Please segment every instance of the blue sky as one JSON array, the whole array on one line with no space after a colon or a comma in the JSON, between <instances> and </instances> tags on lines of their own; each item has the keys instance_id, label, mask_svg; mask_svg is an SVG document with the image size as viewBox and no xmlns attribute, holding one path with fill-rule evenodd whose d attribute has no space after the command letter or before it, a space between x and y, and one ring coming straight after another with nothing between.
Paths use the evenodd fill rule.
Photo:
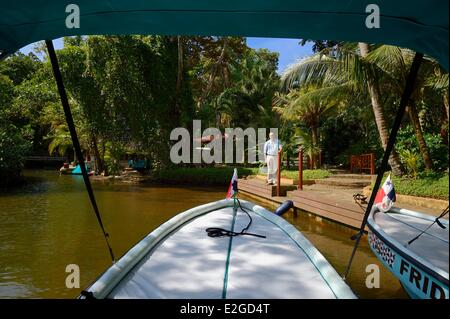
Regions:
<instances>
[{"instance_id":1,"label":"blue sky","mask_svg":"<svg viewBox=\"0 0 450 319\"><path fill-rule=\"evenodd\" d=\"M279 52L279 59L278 72L280 73L290 64L294 62L299 59L312 54L312 45L308 43L304 46L299 45L300 39L291 39L269 38L247 38L247 43L249 47L256 49L262 48L266 48L270 50L270 51Z\"/></svg>"},{"instance_id":2,"label":"blue sky","mask_svg":"<svg viewBox=\"0 0 450 319\"><path fill-rule=\"evenodd\" d=\"M270 50L270 51L279 52L279 61L278 72L281 73L287 66L295 61L308 55L312 54L312 45L307 43L304 47L299 45L299 39L290 39L268 38L247 38L247 43L249 47L256 49L262 48L266 48ZM22 52L26 54L33 50L35 44L31 44L21 49ZM58 39L54 41L55 50L63 47L62 39Z\"/></svg>"}]
</instances>

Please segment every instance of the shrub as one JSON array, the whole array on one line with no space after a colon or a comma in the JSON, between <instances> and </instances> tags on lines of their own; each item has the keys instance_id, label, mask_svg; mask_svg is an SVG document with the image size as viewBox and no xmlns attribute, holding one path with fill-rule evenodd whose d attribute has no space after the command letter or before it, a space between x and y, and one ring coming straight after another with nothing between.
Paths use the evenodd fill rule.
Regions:
<instances>
[{"instance_id":1,"label":"shrub","mask_svg":"<svg viewBox=\"0 0 450 319\"><path fill-rule=\"evenodd\" d=\"M447 173L423 172L418 174L416 179L413 179L405 177L401 177L391 176L396 192L396 193L400 194L423 197L427 197L439 199L449 199L449 176ZM385 173L384 180L389 174L390 173Z\"/></svg>"},{"instance_id":2,"label":"shrub","mask_svg":"<svg viewBox=\"0 0 450 319\"><path fill-rule=\"evenodd\" d=\"M400 158L402 163L405 167L409 175L415 179L417 177L419 165L419 161L420 159L418 154L410 150L404 149L400 151L399 152Z\"/></svg>"},{"instance_id":3,"label":"shrub","mask_svg":"<svg viewBox=\"0 0 450 319\"><path fill-rule=\"evenodd\" d=\"M448 146L444 144L441 135L438 134L424 133L424 138L433 163L434 169L438 171L445 171L448 167L448 163L449 159L448 154L449 150ZM410 125L400 128L398 133L396 145L395 147L400 155L403 151L409 151L413 153L418 154L417 163L417 170L419 171L423 170L424 166L423 160L420 155L420 151L419 146L413 129Z\"/></svg>"},{"instance_id":4,"label":"shrub","mask_svg":"<svg viewBox=\"0 0 450 319\"><path fill-rule=\"evenodd\" d=\"M25 160L25 156L31 147L31 143L23 138L21 132L12 124L0 121L0 186L10 186L21 181L21 172Z\"/></svg>"}]
</instances>

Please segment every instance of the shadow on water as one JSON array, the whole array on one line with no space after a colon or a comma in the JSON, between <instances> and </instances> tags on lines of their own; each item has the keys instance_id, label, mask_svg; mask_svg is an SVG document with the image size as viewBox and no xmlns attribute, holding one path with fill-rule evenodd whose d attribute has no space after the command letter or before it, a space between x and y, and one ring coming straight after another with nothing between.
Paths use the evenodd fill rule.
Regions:
<instances>
[{"instance_id":1,"label":"shadow on water","mask_svg":"<svg viewBox=\"0 0 450 319\"><path fill-rule=\"evenodd\" d=\"M68 264L79 264L81 275L81 288L88 286L94 280L112 263L88 199L81 176L60 176L57 171L29 170L25 172L28 182L22 187L0 194L0 298L72 298L77 296L81 289L67 289L65 285L66 274L65 269ZM198 205L224 198L225 189L218 187L205 187L146 185L120 185L94 182L93 186L100 211L116 255L120 256L151 231L178 213ZM324 221L319 221L305 213L301 213L297 216L289 215L285 218L297 227L325 256L341 275L344 271L354 243L349 238L355 231ZM402 298L406 296L396 279L381 266L368 247L366 240L361 243L348 283L361 298ZM379 264L381 274L381 286L378 290L365 288L365 267L369 264Z\"/></svg>"}]
</instances>

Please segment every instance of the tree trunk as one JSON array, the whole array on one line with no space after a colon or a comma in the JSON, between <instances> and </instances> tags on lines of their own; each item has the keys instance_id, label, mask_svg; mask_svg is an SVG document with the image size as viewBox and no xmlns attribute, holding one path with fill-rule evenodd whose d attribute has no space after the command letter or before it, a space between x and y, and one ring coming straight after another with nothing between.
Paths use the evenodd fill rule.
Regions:
<instances>
[{"instance_id":1,"label":"tree trunk","mask_svg":"<svg viewBox=\"0 0 450 319\"><path fill-rule=\"evenodd\" d=\"M286 167L288 171L290 168L290 154L289 149L286 149L286 162L287 164Z\"/></svg>"},{"instance_id":2,"label":"tree trunk","mask_svg":"<svg viewBox=\"0 0 450 319\"><path fill-rule=\"evenodd\" d=\"M416 138L418 142L421 155L424 161L425 167L430 170L434 169L433 168L433 165L430 154L429 154L427 146L423 136L423 132L422 131L421 126L417 112L417 108L413 102L410 102L410 103L407 108L409 116L415 132Z\"/></svg>"},{"instance_id":3,"label":"tree trunk","mask_svg":"<svg viewBox=\"0 0 450 319\"><path fill-rule=\"evenodd\" d=\"M443 99L446 117L447 127L447 129L445 129L445 120L442 122L444 122L442 126L441 127L441 135L446 145L449 145L448 124L450 122L449 117L449 94L447 89L446 92L444 94Z\"/></svg>"},{"instance_id":4,"label":"tree trunk","mask_svg":"<svg viewBox=\"0 0 450 319\"><path fill-rule=\"evenodd\" d=\"M177 69L177 74L176 91L178 95L180 94L182 81L183 75L183 51L182 40L180 36L178 36L177 39L178 54Z\"/></svg>"},{"instance_id":5,"label":"tree trunk","mask_svg":"<svg viewBox=\"0 0 450 319\"><path fill-rule=\"evenodd\" d=\"M200 98L199 104L200 108L202 107L204 102L209 95L209 94L212 89L216 75L223 62L225 56L227 45L227 38L224 38L223 44L220 56L219 57L217 62L213 65L209 78L206 89L203 92Z\"/></svg>"},{"instance_id":6,"label":"tree trunk","mask_svg":"<svg viewBox=\"0 0 450 319\"><path fill-rule=\"evenodd\" d=\"M96 166L97 166L97 172L95 173L100 173L104 171L105 169L104 161L103 160L100 154L98 146L96 139L96 135L94 134L91 135L92 139L92 148L94 153Z\"/></svg>"},{"instance_id":7,"label":"tree trunk","mask_svg":"<svg viewBox=\"0 0 450 319\"><path fill-rule=\"evenodd\" d=\"M386 122L384 117L382 105L381 100L381 96L379 88L376 79L368 77L367 84L369 92L371 98L371 102L377 127L383 150L386 150L387 145L389 137ZM395 176L399 176L403 175L403 169L400 162L399 157L394 147L389 157L389 165L391 166L392 172ZM367 43L363 43L359 42L359 47L361 54L363 58L367 56L370 51L370 47Z\"/></svg>"},{"instance_id":8,"label":"tree trunk","mask_svg":"<svg viewBox=\"0 0 450 319\"><path fill-rule=\"evenodd\" d=\"M313 148L312 155L312 165L315 170L317 167L317 157L315 151L317 145L318 139L317 125L313 125L311 128L311 136Z\"/></svg>"},{"instance_id":9,"label":"tree trunk","mask_svg":"<svg viewBox=\"0 0 450 319\"><path fill-rule=\"evenodd\" d=\"M443 100L446 112L447 117L447 121L449 121L450 120L449 117L449 92L447 89L446 92L444 94Z\"/></svg>"}]
</instances>

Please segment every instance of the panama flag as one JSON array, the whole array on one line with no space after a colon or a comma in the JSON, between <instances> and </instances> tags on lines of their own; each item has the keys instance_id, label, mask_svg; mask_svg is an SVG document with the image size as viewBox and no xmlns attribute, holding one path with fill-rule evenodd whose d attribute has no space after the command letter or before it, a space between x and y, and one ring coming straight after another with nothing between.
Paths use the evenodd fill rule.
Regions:
<instances>
[{"instance_id":1,"label":"panama flag","mask_svg":"<svg viewBox=\"0 0 450 319\"><path fill-rule=\"evenodd\" d=\"M229 199L231 199L238 191L238 180L237 169L235 168L228 190L226 198Z\"/></svg>"},{"instance_id":2,"label":"panama flag","mask_svg":"<svg viewBox=\"0 0 450 319\"><path fill-rule=\"evenodd\" d=\"M383 185L379 190L377 194L374 202L375 204L381 211L385 212L389 210L393 205L393 204L396 200L396 196L394 186L389 175L385 181Z\"/></svg>"}]
</instances>

